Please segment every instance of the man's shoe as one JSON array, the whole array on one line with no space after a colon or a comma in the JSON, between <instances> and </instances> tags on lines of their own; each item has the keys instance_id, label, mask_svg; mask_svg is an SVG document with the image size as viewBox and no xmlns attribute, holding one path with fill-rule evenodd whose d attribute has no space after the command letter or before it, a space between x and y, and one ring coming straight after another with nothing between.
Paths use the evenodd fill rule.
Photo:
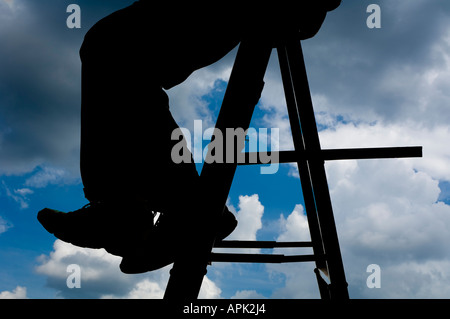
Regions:
<instances>
[{"instance_id":1,"label":"man's shoe","mask_svg":"<svg viewBox=\"0 0 450 319\"><path fill-rule=\"evenodd\" d=\"M78 210L66 213L59 211L47 208L40 211L37 216L39 221L47 231L59 239L77 246L89 248L104 248L111 254L122 256L130 249L130 246L138 246L148 237L152 230L153 224L153 213L144 202L126 202L121 203L103 202L91 203Z\"/></svg>"},{"instance_id":2,"label":"man's shoe","mask_svg":"<svg viewBox=\"0 0 450 319\"><path fill-rule=\"evenodd\" d=\"M205 232L201 227L208 227L203 225L194 229L186 229L185 225L181 225L181 229L177 229L176 222L169 216L162 214L158 220L151 234L148 239L148 245L137 251L131 252L123 257L120 268L123 273L130 274L137 274L156 270L166 266L174 262L177 253L182 245L186 237L196 235L191 232ZM237 221L234 215L226 207L221 217L218 231L216 235L216 240L222 240L231 234L237 226Z\"/></svg>"}]
</instances>

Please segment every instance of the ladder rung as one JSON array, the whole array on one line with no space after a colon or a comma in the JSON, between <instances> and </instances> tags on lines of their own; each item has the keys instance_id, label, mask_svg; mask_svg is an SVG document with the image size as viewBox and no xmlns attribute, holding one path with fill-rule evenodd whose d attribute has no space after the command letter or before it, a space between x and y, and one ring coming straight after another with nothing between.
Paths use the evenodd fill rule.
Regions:
<instances>
[{"instance_id":1,"label":"ladder rung","mask_svg":"<svg viewBox=\"0 0 450 319\"><path fill-rule=\"evenodd\" d=\"M234 241L229 240L225 241L216 242L214 247L221 248L259 248L264 249L285 248L312 247L312 242L287 242L265 241L240 241L236 240Z\"/></svg>"},{"instance_id":2,"label":"ladder rung","mask_svg":"<svg viewBox=\"0 0 450 319\"><path fill-rule=\"evenodd\" d=\"M211 253L210 258L210 262L231 262L254 263L279 263L302 262L312 262L323 258L325 256L305 255L292 255L288 256L275 254L239 254L217 253Z\"/></svg>"},{"instance_id":3,"label":"ladder rung","mask_svg":"<svg viewBox=\"0 0 450 319\"><path fill-rule=\"evenodd\" d=\"M373 148L362 148L340 149L325 149L313 152L314 151L295 152L297 151L283 151L271 152L263 157L270 159L270 163L288 163L296 162L300 160L311 160L315 159L328 161L329 160L345 160L368 159L399 158L403 158L422 157L422 147L418 146L413 146L411 147L395 147ZM255 152L247 152L245 155L245 161L237 164L241 165L264 164L269 164L269 163L265 163L260 160L261 157L259 153Z\"/></svg>"}]
</instances>

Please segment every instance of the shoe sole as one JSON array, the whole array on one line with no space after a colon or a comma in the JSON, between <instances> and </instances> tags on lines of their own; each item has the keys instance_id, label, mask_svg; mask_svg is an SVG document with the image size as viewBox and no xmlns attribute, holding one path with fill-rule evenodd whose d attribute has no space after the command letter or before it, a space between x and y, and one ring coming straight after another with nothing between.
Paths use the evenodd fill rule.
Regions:
<instances>
[{"instance_id":1,"label":"shoe sole","mask_svg":"<svg viewBox=\"0 0 450 319\"><path fill-rule=\"evenodd\" d=\"M96 249L100 249L104 248L107 252L118 256L122 256L126 255L131 245L130 243L126 243L115 238L103 241L99 240L97 244L93 244L93 240L88 240L82 237L76 240L66 233L57 230L57 222L54 222L55 216L59 216L63 217L66 213L51 209L46 208L38 212L37 218L40 223L46 230L48 232L53 235L58 239L76 246L84 248ZM149 234L144 234L143 237L147 236ZM105 242L109 242L109 244L105 244Z\"/></svg>"},{"instance_id":2,"label":"shoe sole","mask_svg":"<svg viewBox=\"0 0 450 319\"><path fill-rule=\"evenodd\" d=\"M138 274L147 272L157 270L173 263L174 263L176 255L174 247L178 244L174 241L172 244L172 249L165 246L164 250L156 251L154 246L149 249L145 250L145 248L142 249L140 254L123 256L120 266L121 271L126 274ZM228 220L224 225L228 226L228 227L219 231L217 235L217 239L222 240L229 236L235 229L238 223L234 216L228 212L229 216L225 216ZM142 251L146 251L146 254L142 254ZM168 254L168 251L172 251L172 254Z\"/></svg>"}]
</instances>

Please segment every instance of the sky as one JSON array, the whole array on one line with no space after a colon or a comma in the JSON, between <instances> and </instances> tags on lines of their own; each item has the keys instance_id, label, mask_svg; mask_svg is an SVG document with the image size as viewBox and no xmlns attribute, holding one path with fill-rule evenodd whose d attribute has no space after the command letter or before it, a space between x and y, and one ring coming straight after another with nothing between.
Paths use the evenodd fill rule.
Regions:
<instances>
[{"instance_id":1,"label":"sky","mask_svg":"<svg viewBox=\"0 0 450 319\"><path fill-rule=\"evenodd\" d=\"M328 161L326 169L350 297L359 299L382 298L450 298L450 292L450 149L448 145L450 138L450 13L450 3L445 0L345 0L337 10L329 13L319 33L313 38L302 42L322 148L337 148L404 146L423 146L423 158L400 159ZM81 65L78 54L84 35L95 22L107 15L132 3L127 0L90 1L60 0L0 0L0 167L0 298L162 298L169 276L170 265L158 271L136 275L124 275L119 269L120 258L99 250L79 248L58 240L43 229L36 219L37 212L45 207L71 212L86 204L79 171ZM294 165L282 164L275 174L261 174L260 167L238 167L227 203L240 225L228 239L297 241L310 239L298 173ZM200 298L320 298L311 263L273 265L213 263L208 269L200 294ZM183 83L167 91L173 116L180 125L193 132L195 121L201 120L203 130L214 126L236 53L236 48L220 61L194 73ZM279 129L279 148L286 151L293 148L276 51L273 52L265 78L265 86L250 127ZM81 7L81 28L69 29L66 24L67 6L74 3ZM68 265L79 264L81 288L68 288ZM379 4L381 28L368 28L369 4ZM370 265L379 265L379 288L369 288Z\"/></svg>"}]
</instances>

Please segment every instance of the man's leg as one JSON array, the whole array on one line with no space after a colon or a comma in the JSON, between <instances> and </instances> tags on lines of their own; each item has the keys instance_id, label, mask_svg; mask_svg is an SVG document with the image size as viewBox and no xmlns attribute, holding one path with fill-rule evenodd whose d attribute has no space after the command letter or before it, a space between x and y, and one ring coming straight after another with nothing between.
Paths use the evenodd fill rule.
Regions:
<instances>
[{"instance_id":1,"label":"man's leg","mask_svg":"<svg viewBox=\"0 0 450 319\"><path fill-rule=\"evenodd\" d=\"M171 261L163 255L170 250L170 242L160 240L178 229L190 229L189 222L193 220L189 215L195 215L198 177L194 164L176 165L170 158L172 142L171 133L177 126L169 112L167 96L152 77L148 64L152 57L139 40L139 31L134 29L133 11L125 9L103 20L88 32L81 50L82 66L82 125L81 148L81 172L86 195L91 205L69 213L64 213L46 209L39 213L38 218L47 230L61 239L84 247L105 248L112 253L136 257L136 252L145 251L144 246L158 247L152 258L151 265L147 264L146 271ZM157 232L153 226L153 215L156 211L164 213Z\"/></svg>"}]
</instances>

